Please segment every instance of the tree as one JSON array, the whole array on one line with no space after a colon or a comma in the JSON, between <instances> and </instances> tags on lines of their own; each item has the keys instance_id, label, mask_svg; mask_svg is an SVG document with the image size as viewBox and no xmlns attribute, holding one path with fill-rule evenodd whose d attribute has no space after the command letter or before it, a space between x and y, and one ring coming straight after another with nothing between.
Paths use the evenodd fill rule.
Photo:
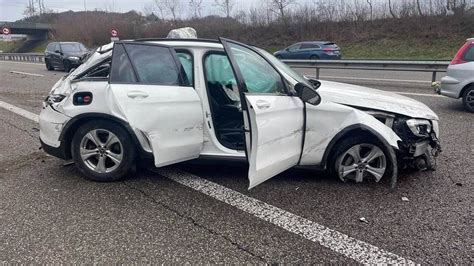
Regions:
<instances>
[{"instance_id":1,"label":"tree","mask_svg":"<svg viewBox=\"0 0 474 266\"><path fill-rule=\"evenodd\" d=\"M181 2L180 0L164 0L163 2L165 7L172 16L174 22L175 21L176 21L180 12Z\"/></svg>"},{"instance_id":2,"label":"tree","mask_svg":"<svg viewBox=\"0 0 474 266\"><path fill-rule=\"evenodd\" d=\"M289 5L293 4L295 0L271 0L270 5L271 10L275 13L279 15L280 19L284 22L285 25L289 25L288 24L286 13L287 10L286 10Z\"/></svg>"},{"instance_id":3,"label":"tree","mask_svg":"<svg viewBox=\"0 0 474 266\"><path fill-rule=\"evenodd\" d=\"M397 18L397 17L394 12L392 8L391 1L392 0L388 0L388 4L389 10L390 13L393 18Z\"/></svg>"},{"instance_id":4,"label":"tree","mask_svg":"<svg viewBox=\"0 0 474 266\"><path fill-rule=\"evenodd\" d=\"M231 17L231 13L234 6L234 4L233 0L215 0L215 4L218 8L227 18Z\"/></svg>"},{"instance_id":5,"label":"tree","mask_svg":"<svg viewBox=\"0 0 474 266\"><path fill-rule=\"evenodd\" d=\"M189 0L189 5L193 14L194 17L201 17L202 5L203 0Z\"/></svg>"},{"instance_id":6,"label":"tree","mask_svg":"<svg viewBox=\"0 0 474 266\"><path fill-rule=\"evenodd\" d=\"M416 0L416 4L419 16L423 16L422 9L421 10L420 0Z\"/></svg>"}]
</instances>

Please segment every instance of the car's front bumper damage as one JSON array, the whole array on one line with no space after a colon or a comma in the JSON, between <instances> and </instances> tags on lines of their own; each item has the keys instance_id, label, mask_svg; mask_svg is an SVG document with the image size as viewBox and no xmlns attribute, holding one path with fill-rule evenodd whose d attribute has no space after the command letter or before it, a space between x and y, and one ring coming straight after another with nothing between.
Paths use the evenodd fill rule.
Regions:
<instances>
[{"instance_id":1,"label":"car's front bumper damage","mask_svg":"<svg viewBox=\"0 0 474 266\"><path fill-rule=\"evenodd\" d=\"M405 140L400 143L400 148L398 152L398 164L400 168L404 169L408 168L410 169L427 170L436 170L436 159L442 151L440 143L435 133L433 132L428 137L416 140Z\"/></svg>"}]
</instances>

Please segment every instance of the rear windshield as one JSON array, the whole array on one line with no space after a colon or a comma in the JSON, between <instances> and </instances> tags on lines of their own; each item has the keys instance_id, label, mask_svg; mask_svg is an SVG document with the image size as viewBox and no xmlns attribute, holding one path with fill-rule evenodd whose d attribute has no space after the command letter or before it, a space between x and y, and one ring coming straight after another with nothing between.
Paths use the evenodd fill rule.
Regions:
<instances>
[{"instance_id":1,"label":"rear windshield","mask_svg":"<svg viewBox=\"0 0 474 266\"><path fill-rule=\"evenodd\" d=\"M471 62L474 61L474 43L472 44L467 48L462 57L462 60Z\"/></svg>"},{"instance_id":2,"label":"rear windshield","mask_svg":"<svg viewBox=\"0 0 474 266\"><path fill-rule=\"evenodd\" d=\"M325 42L324 47L331 48L338 48L338 46L334 43L332 43L328 42L330 43L326 43Z\"/></svg>"}]
</instances>

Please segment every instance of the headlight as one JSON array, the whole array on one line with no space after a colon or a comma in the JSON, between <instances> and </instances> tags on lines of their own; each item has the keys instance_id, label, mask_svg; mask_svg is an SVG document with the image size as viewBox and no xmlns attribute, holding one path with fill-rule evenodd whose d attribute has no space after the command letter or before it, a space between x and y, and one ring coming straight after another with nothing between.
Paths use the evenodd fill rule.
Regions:
<instances>
[{"instance_id":1,"label":"headlight","mask_svg":"<svg viewBox=\"0 0 474 266\"><path fill-rule=\"evenodd\" d=\"M45 102L51 105L52 104L61 102L66 96L61 94L52 94L48 96L47 96L45 100Z\"/></svg>"},{"instance_id":2,"label":"headlight","mask_svg":"<svg viewBox=\"0 0 474 266\"><path fill-rule=\"evenodd\" d=\"M81 58L74 56L70 56L72 57L68 57L68 59L73 61L77 61Z\"/></svg>"},{"instance_id":3,"label":"headlight","mask_svg":"<svg viewBox=\"0 0 474 266\"><path fill-rule=\"evenodd\" d=\"M427 120L417 119L410 119L406 121L407 125L414 135L420 137L424 137L428 136L431 132L432 131L432 127L431 123Z\"/></svg>"}]
</instances>

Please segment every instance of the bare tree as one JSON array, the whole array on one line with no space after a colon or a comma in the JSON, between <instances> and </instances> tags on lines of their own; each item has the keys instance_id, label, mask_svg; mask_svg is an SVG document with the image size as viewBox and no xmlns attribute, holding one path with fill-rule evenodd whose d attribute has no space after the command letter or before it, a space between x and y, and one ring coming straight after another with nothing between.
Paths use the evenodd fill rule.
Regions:
<instances>
[{"instance_id":1,"label":"bare tree","mask_svg":"<svg viewBox=\"0 0 474 266\"><path fill-rule=\"evenodd\" d=\"M370 16L370 20L374 19L373 18L373 5L372 0L367 0L368 6L369 4Z\"/></svg>"},{"instance_id":2,"label":"bare tree","mask_svg":"<svg viewBox=\"0 0 474 266\"><path fill-rule=\"evenodd\" d=\"M28 0L28 2L23 13L26 17L31 17L37 15L36 6L34 0Z\"/></svg>"},{"instance_id":3,"label":"bare tree","mask_svg":"<svg viewBox=\"0 0 474 266\"><path fill-rule=\"evenodd\" d=\"M180 0L163 0L164 4L170 14L172 15L173 21L176 21L180 12L181 2Z\"/></svg>"},{"instance_id":4,"label":"bare tree","mask_svg":"<svg viewBox=\"0 0 474 266\"><path fill-rule=\"evenodd\" d=\"M215 4L221 13L222 12L227 18L231 17L231 13L234 6L234 1L232 0L215 0Z\"/></svg>"},{"instance_id":5,"label":"bare tree","mask_svg":"<svg viewBox=\"0 0 474 266\"><path fill-rule=\"evenodd\" d=\"M193 14L194 17L201 17L202 5L203 0L189 0L189 5Z\"/></svg>"},{"instance_id":6,"label":"bare tree","mask_svg":"<svg viewBox=\"0 0 474 266\"><path fill-rule=\"evenodd\" d=\"M288 25L287 10L288 6L289 6L295 2L295 0L271 0L270 3L270 8L274 13L278 14L278 15L285 25Z\"/></svg>"},{"instance_id":7,"label":"bare tree","mask_svg":"<svg viewBox=\"0 0 474 266\"><path fill-rule=\"evenodd\" d=\"M392 8L391 0L388 0L388 5L390 14L393 18L397 18L397 17L394 12Z\"/></svg>"},{"instance_id":8,"label":"bare tree","mask_svg":"<svg viewBox=\"0 0 474 266\"><path fill-rule=\"evenodd\" d=\"M153 3L159 13L159 14L161 17L161 19L164 19L165 17L166 6L163 0L153 0Z\"/></svg>"},{"instance_id":9,"label":"bare tree","mask_svg":"<svg viewBox=\"0 0 474 266\"><path fill-rule=\"evenodd\" d=\"M422 9L421 10L420 0L416 0L417 11L418 11L419 16L423 16Z\"/></svg>"}]
</instances>

